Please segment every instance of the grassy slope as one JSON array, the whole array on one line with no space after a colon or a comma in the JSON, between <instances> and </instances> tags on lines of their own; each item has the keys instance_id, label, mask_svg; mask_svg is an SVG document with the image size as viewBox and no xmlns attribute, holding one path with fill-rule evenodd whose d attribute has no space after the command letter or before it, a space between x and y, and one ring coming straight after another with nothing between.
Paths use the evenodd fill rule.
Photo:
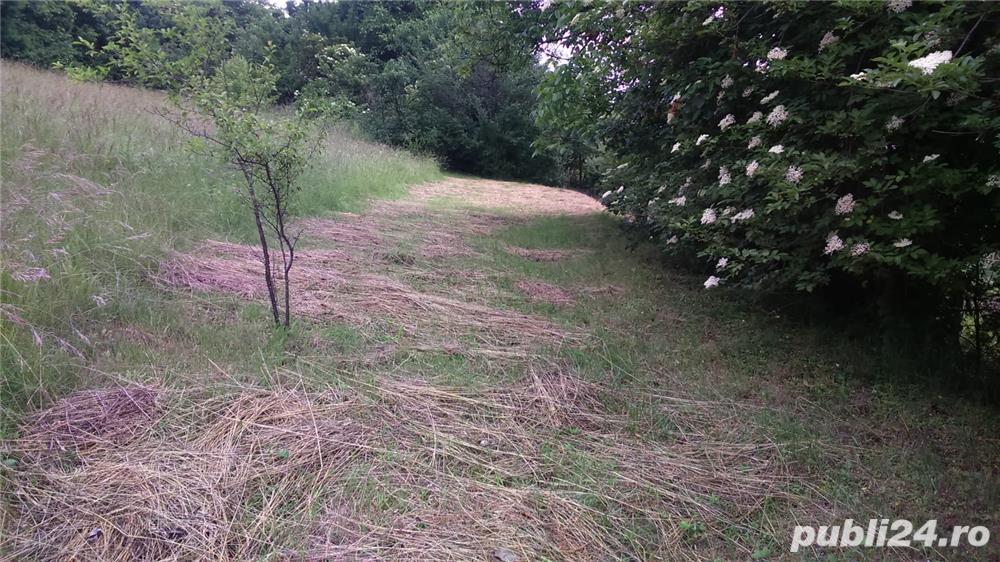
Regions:
<instances>
[{"instance_id":1,"label":"grassy slope","mask_svg":"<svg viewBox=\"0 0 1000 562\"><path fill-rule=\"evenodd\" d=\"M73 83L60 75L2 62L3 125L0 137L3 187L2 270L4 317L0 319L0 341L4 374L0 394L0 438L11 429L11 417L87 381L81 367L115 370L136 365L168 371L207 366L206 357L247 361L261 342L262 319L253 308L244 312L254 323L231 322L232 331L222 332L189 315L188 304L155 288L149 280L164 253L206 238L253 240L252 222L233 193L239 180L221 164L191 154L185 148L186 138L149 111L164 104L161 94L117 86ZM321 162L307 173L297 203L310 214L358 210L369 197L392 198L404 194L406 185L441 177L436 164L390 148L360 141L334 130L323 148ZM198 350L189 356L174 357L164 368L147 348L120 332L128 327L148 328L169 341L172 349ZM21 282L11 276L28 268L43 268L50 278L43 282ZM218 311L230 304L211 303Z\"/></svg>"},{"instance_id":2,"label":"grassy slope","mask_svg":"<svg viewBox=\"0 0 1000 562\"><path fill-rule=\"evenodd\" d=\"M754 545L761 558L777 558L787 546L790 522L836 523L828 512L816 519L817 502L846 518L905 517L915 521L936 517L944 524L997 524L1000 501L996 414L961 401L886 382L860 381L875 361L856 344L818 327L804 327L761 313L722 291L704 292L696 281L664 271L652 247L629 250L613 218L543 218L475 241L484 255L465 259L462 268L492 272L490 282L499 289L485 295L498 303L587 327L599 337L590 345L559 352L580 376L631 388L733 405L732 415L701 420L707 433L754 442L779 442L804 501L766 503L753 517L753 526L726 530ZM226 187L232 184L219 166L194 158L178 147L184 139L140 110L159 101L155 94L107 86L69 85L60 77L4 64L3 174L5 207L19 193L31 200L27 211L3 216L4 307L25 323L3 319L4 408L15 414L78 386L107 385L120 380L157 380L177 387L223 375L257 382L281 377L282 368L306 376L326 376L346 369L338 362L395 339L391 328L301 324L289 334L270 332L265 310L235 298L184 296L159 289L147 279L165 251L208 237L246 238L246 223ZM437 176L433 164L339 137L325 155L338 166L314 170L302 203L312 213L359 208L366 196L389 197L401 194L405 184ZM393 358L390 370L476 389L518 375L491 362L457 355L405 352ZM526 277L570 287L620 285L622 295L581 299L571 307L534 304L507 290ZM585 482L606 478L601 461L552 441L546 450L546 462L563 480ZM635 421L635 428L666 441L684 431L653 404L611 400L604 406ZM588 250L573 258L551 264L508 255L501 245ZM52 279L38 283L14 282L10 263L45 267ZM683 539L695 554L708 542L699 521L685 521ZM372 500L397 511L418 500L373 490ZM826 560L847 560L880 555L872 552L833 552ZM81 178L97 182L114 193L98 195ZM64 202L52 199L50 192L81 192ZM79 349L86 359L77 359L57 338ZM95 294L109 303L97 307ZM43 340L35 346L32 328Z\"/></svg>"}]
</instances>

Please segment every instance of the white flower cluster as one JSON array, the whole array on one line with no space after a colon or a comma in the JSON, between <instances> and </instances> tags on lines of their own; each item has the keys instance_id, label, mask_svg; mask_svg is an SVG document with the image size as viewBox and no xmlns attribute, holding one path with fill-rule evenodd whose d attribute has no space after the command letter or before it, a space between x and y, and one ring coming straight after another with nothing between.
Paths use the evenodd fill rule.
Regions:
<instances>
[{"instance_id":1,"label":"white flower cluster","mask_svg":"<svg viewBox=\"0 0 1000 562\"><path fill-rule=\"evenodd\" d=\"M897 248L904 248L912 245L912 241L907 238L902 238L893 243L893 246Z\"/></svg>"},{"instance_id":2,"label":"white flower cluster","mask_svg":"<svg viewBox=\"0 0 1000 562\"><path fill-rule=\"evenodd\" d=\"M678 142L674 144L671 149L671 153L674 153L680 150L681 146L681 144L682 143Z\"/></svg>"},{"instance_id":3,"label":"white flower cluster","mask_svg":"<svg viewBox=\"0 0 1000 562\"><path fill-rule=\"evenodd\" d=\"M888 217L892 220L900 220L903 218L903 214L895 210L889 213L888 212Z\"/></svg>"},{"instance_id":4,"label":"white flower cluster","mask_svg":"<svg viewBox=\"0 0 1000 562\"><path fill-rule=\"evenodd\" d=\"M722 19L724 16L725 10L725 6L720 6L705 20L703 21L703 25L708 25L714 22L714 21Z\"/></svg>"},{"instance_id":5,"label":"white flower cluster","mask_svg":"<svg viewBox=\"0 0 1000 562\"><path fill-rule=\"evenodd\" d=\"M775 99L779 94L781 90L775 90L763 98L761 100L761 104L765 104L769 103Z\"/></svg>"},{"instance_id":6,"label":"white flower cluster","mask_svg":"<svg viewBox=\"0 0 1000 562\"><path fill-rule=\"evenodd\" d=\"M783 104L774 107L770 114L767 116L766 121L771 127L776 127L788 118L788 114Z\"/></svg>"},{"instance_id":7,"label":"white flower cluster","mask_svg":"<svg viewBox=\"0 0 1000 562\"><path fill-rule=\"evenodd\" d=\"M844 244L842 240L836 232L831 232L826 239L826 245L824 249L824 255L830 255L844 248Z\"/></svg>"},{"instance_id":8,"label":"white flower cluster","mask_svg":"<svg viewBox=\"0 0 1000 562\"><path fill-rule=\"evenodd\" d=\"M866 242L860 242L852 245L851 250L851 255L856 257L863 255L868 252L870 248L870 244Z\"/></svg>"},{"instance_id":9,"label":"white flower cluster","mask_svg":"<svg viewBox=\"0 0 1000 562\"><path fill-rule=\"evenodd\" d=\"M762 141L760 136L755 136L749 141L748 145L748 149L753 149L762 145Z\"/></svg>"},{"instance_id":10,"label":"white flower cluster","mask_svg":"<svg viewBox=\"0 0 1000 562\"><path fill-rule=\"evenodd\" d=\"M802 170L797 166L792 165L788 167L785 177L786 180L793 184L798 184L801 180L803 176Z\"/></svg>"},{"instance_id":11,"label":"white flower cluster","mask_svg":"<svg viewBox=\"0 0 1000 562\"><path fill-rule=\"evenodd\" d=\"M819 45L819 51L822 51L831 45L835 44L839 41L839 37L835 36L832 31L828 31L821 39Z\"/></svg>"},{"instance_id":12,"label":"white flower cluster","mask_svg":"<svg viewBox=\"0 0 1000 562\"><path fill-rule=\"evenodd\" d=\"M763 113L759 111L755 111L747 121L747 124L752 124L760 121L763 117Z\"/></svg>"},{"instance_id":13,"label":"white flower cluster","mask_svg":"<svg viewBox=\"0 0 1000 562\"><path fill-rule=\"evenodd\" d=\"M888 132L892 132L900 128L904 124L904 120L896 115L892 115L890 119L886 122L885 127Z\"/></svg>"},{"instance_id":14,"label":"white flower cluster","mask_svg":"<svg viewBox=\"0 0 1000 562\"><path fill-rule=\"evenodd\" d=\"M734 81L731 76L727 74L722 80L720 85L722 89L727 89L733 85Z\"/></svg>"},{"instance_id":15,"label":"white flower cluster","mask_svg":"<svg viewBox=\"0 0 1000 562\"><path fill-rule=\"evenodd\" d=\"M924 163L928 163L933 161L939 158L941 154L931 154L924 157L922 162Z\"/></svg>"},{"instance_id":16,"label":"white flower cluster","mask_svg":"<svg viewBox=\"0 0 1000 562\"><path fill-rule=\"evenodd\" d=\"M952 50L934 52L922 57L909 62L908 65L921 70L923 74L928 75L932 74L939 65L949 62L952 58Z\"/></svg>"},{"instance_id":17,"label":"white flower cluster","mask_svg":"<svg viewBox=\"0 0 1000 562\"><path fill-rule=\"evenodd\" d=\"M731 222L735 222L747 220L753 218L754 214L753 209L746 209L735 214L730 218Z\"/></svg>"},{"instance_id":18,"label":"white flower cluster","mask_svg":"<svg viewBox=\"0 0 1000 562\"><path fill-rule=\"evenodd\" d=\"M703 211L703 214L700 220L701 224L707 225L716 222L717 218L717 215L715 210L711 208L708 208Z\"/></svg>"},{"instance_id":19,"label":"white flower cluster","mask_svg":"<svg viewBox=\"0 0 1000 562\"><path fill-rule=\"evenodd\" d=\"M701 134L696 141L696 146L699 146L704 142L709 139L709 135L707 134Z\"/></svg>"},{"instance_id":20,"label":"white flower cluster","mask_svg":"<svg viewBox=\"0 0 1000 562\"><path fill-rule=\"evenodd\" d=\"M759 167L759 163L755 160L751 162L746 166L746 177L753 177Z\"/></svg>"},{"instance_id":21,"label":"white flower cluster","mask_svg":"<svg viewBox=\"0 0 1000 562\"><path fill-rule=\"evenodd\" d=\"M729 261L727 257L723 257L718 260L718 261L716 265L716 270L722 270L728 265Z\"/></svg>"},{"instance_id":22,"label":"white flower cluster","mask_svg":"<svg viewBox=\"0 0 1000 562\"><path fill-rule=\"evenodd\" d=\"M745 88L743 92L742 93L742 97L745 98L749 97L755 90L756 89L752 86Z\"/></svg>"},{"instance_id":23,"label":"white flower cluster","mask_svg":"<svg viewBox=\"0 0 1000 562\"><path fill-rule=\"evenodd\" d=\"M995 189L1000 187L1000 175L995 174L988 177L986 184L987 187Z\"/></svg>"},{"instance_id":24,"label":"white flower cluster","mask_svg":"<svg viewBox=\"0 0 1000 562\"><path fill-rule=\"evenodd\" d=\"M681 207L686 206L686 197L682 195L675 198L669 200L668 203Z\"/></svg>"},{"instance_id":25,"label":"white flower cluster","mask_svg":"<svg viewBox=\"0 0 1000 562\"><path fill-rule=\"evenodd\" d=\"M779 47L775 47L770 50L767 54L767 58L770 60L782 60L786 58L787 54L787 50Z\"/></svg>"},{"instance_id":26,"label":"white flower cluster","mask_svg":"<svg viewBox=\"0 0 1000 562\"><path fill-rule=\"evenodd\" d=\"M734 124L735 124L736 120L735 116L732 114L727 114L719 123L719 128L724 131L725 129Z\"/></svg>"},{"instance_id":27,"label":"white flower cluster","mask_svg":"<svg viewBox=\"0 0 1000 562\"><path fill-rule=\"evenodd\" d=\"M906 10L912 6L913 2L912 0L887 0L886 5L887 10L894 13L900 13Z\"/></svg>"},{"instance_id":28,"label":"white flower cluster","mask_svg":"<svg viewBox=\"0 0 1000 562\"><path fill-rule=\"evenodd\" d=\"M731 177L729 171L727 167L724 166L719 168L719 181L720 187L731 183Z\"/></svg>"},{"instance_id":29,"label":"white flower cluster","mask_svg":"<svg viewBox=\"0 0 1000 562\"><path fill-rule=\"evenodd\" d=\"M850 214L854 209L855 203L853 195L854 194L848 193L837 200L834 211L836 215L843 215Z\"/></svg>"},{"instance_id":30,"label":"white flower cluster","mask_svg":"<svg viewBox=\"0 0 1000 562\"><path fill-rule=\"evenodd\" d=\"M704 288L709 289L718 286L720 282L719 278L713 275L708 278L704 283Z\"/></svg>"},{"instance_id":31,"label":"white flower cluster","mask_svg":"<svg viewBox=\"0 0 1000 562\"><path fill-rule=\"evenodd\" d=\"M780 154L784 152L784 148L783 145L779 144L771 147L770 147L768 151L769 153Z\"/></svg>"}]
</instances>

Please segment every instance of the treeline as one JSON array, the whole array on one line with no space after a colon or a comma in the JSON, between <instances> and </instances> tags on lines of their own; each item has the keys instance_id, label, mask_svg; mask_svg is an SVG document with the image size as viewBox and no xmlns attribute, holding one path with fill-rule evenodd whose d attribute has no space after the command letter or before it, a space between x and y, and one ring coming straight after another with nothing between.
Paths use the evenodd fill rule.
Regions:
<instances>
[{"instance_id":1,"label":"treeline","mask_svg":"<svg viewBox=\"0 0 1000 562\"><path fill-rule=\"evenodd\" d=\"M342 119L354 123L371 138L434 156L450 170L485 176L562 183L560 162L550 153L536 154L532 144L540 134L535 122L538 101L535 92L544 72L535 56L541 12L531 2L448 4L433 2L317 2L308 0L279 9L261 1L197 2L207 16L229 20L228 32L217 41L231 45L235 53L257 61L269 43L273 46L272 62L278 73L279 100L291 104L298 98L324 98ZM190 9L193 3L161 0L39 2L15 0L0 4L2 27L0 47L4 56L46 67L59 66L79 78L128 80L103 51L115 32L119 9L133 12L137 25L149 31L173 27L177 12Z\"/></svg>"},{"instance_id":2,"label":"treeline","mask_svg":"<svg viewBox=\"0 0 1000 562\"><path fill-rule=\"evenodd\" d=\"M986 365L1000 366L1000 40L1000 4L992 2L920 2L895 0L863 2L713 2L555 3L553 33L573 56L543 81L543 118L556 131L574 131L600 167L606 206L658 241L664 251L703 271L706 290L738 286L764 292L821 293L839 312L874 318L874 322L851 321L866 345L879 345L886 355L908 356L917 369L953 379L963 365L982 383Z\"/></svg>"}]
</instances>

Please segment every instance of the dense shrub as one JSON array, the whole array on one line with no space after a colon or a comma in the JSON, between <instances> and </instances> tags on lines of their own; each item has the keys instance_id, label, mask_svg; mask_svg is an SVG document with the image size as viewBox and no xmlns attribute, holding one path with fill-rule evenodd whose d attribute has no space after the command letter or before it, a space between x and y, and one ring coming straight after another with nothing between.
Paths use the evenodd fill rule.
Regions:
<instances>
[{"instance_id":1,"label":"dense shrub","mask_svg":"<svg viewBox=\"0 0 1000 562\"><path fill-rule=\"evenodd\" d=\"M849 287L879 301L894 320L904 320L908 332L958 342L962 313L973 301L981 312L996 306L996 285L983 284L1000 248L1000 121L997 79L1000 74L1000 5L993 3L916 3L894 0L887 2L654 3L553 5L554 33L575 55L550 76L542 90L550 108L600 91L610 100L591 121L617 162L603 177L610 190L602 197L608 208L649 227L667 252L690 252L705 261L706 288L737 285L769 289L787 287L810 291L822 286Z\"/></svg>"}]
</instances>

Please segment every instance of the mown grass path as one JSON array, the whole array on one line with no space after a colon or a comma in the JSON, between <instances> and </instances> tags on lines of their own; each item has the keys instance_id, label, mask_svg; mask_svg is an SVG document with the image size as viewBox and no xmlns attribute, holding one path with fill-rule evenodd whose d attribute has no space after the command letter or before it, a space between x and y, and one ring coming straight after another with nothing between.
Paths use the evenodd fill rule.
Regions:
<instances>
[{"instance_id":1,"label":"mown grass path","mask_svg":"<svg viewBox=\"0 0 1000 562\"><path fill-rule=\"evenodd\" d=\"M886 516L996 525L998 500L995 419L973 405L945 414L928 398L890 384L860 380L851 370L864 363L865 351L821 329L790 323L723 291L705 292L697 281L670 272L650 247L630 245L615 220L584 194L534 185L452 178L414 186L403 199L374 201L362 212L313 216L300 222L307 235L293 274L293 309L300 320L292 331L269 332L255 247L213 239L169 255L148 277L149 288L178 309L173 316L138 317L115 326L107 352L92 363L94 389L71 395L29 419L7 454L19 464L5 474L17 506L5 523L3 550L22 558L140 559L617 560L680 560L815 559L787 552L792 525ZM910 553L837 550L827 560L899 558ZM955 553L928 551L919 555L956 560Z\"/></svg>"}]
</instances>

